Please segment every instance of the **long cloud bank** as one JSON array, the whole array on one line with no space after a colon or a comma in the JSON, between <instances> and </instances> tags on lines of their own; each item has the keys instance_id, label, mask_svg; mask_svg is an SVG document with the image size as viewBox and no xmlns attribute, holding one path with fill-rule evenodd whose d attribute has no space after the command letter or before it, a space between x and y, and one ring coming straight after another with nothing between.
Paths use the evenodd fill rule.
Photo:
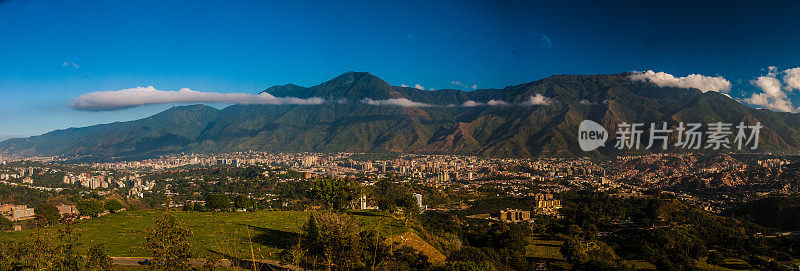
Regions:
<instances>
[{"instance_id":1,"label":"long cloud bank","mask_svg":"<svg viewBox=\"0 0 800 271\"><path fill-rule=\"evenodd\" d=\"M452 104L444 105L438 105L412 101L406 98L396 98L380 100L375 100L368 98L361 99L361 102L366 104L378 106L389 106L412 107L465 107L488 106L509 106L513 105L520 106L527 106L548 105L551 103L552 99L537 93L537 94L529 96L528 100L524 102L512 104L501 100L496 100L492 99L487 102L478 102L471 100L465 101L464 103L457 105Z\"/></svg>"},{"instance_id":2,"label":"long cloud bank","mask_svg":"<svg viewBox=\"0 0 800 271\"><path fill-rule=\"evenodd\" d=\"M164 91L158 90L151 86L111 91L102 91L92 92L81 95L72 101L69 106L74 109L85 111L106 111L124 109L144 105L174 103L218 103L241 104L262 104L279 105L284 104L307 105L313 105L325 103L325 99L316 97L306 99L293 97L276 97L267 93L261 93L256 95L247 93L228 93L206 92L195 91L185 88L175 91Z\"/></svg>"},{"instance_id":3,"label":"long cloud bank","mask_svg":"<svg viewBox=\"0 0 800 271\"><path fill-rule=\"evenodd\" d=\"M378 106L390 106L413 107L431 107L436 105L418 102L415 102L405 98L396 98L381 100L374 100L369 98L365 98L360 101L366 104Z\"/></svg>"},{"instance_id":4,"label":"long cloud bank","mask_svg":"<svg viewBox=\"0 0 800 271\"><path fill-rule=\"evenodd\" d=\"M636 81L641 81L650 82L660 87L694 88L698 89L705 93L711 91L716 92L727 93L731 87L731 82L720 76L715 77L696 74L691 74L684 77L676 77L671 74L663 72L655 72L651 70L644 72L635 72L631 74L630 79Z\"/></svg>"}]
</instances>

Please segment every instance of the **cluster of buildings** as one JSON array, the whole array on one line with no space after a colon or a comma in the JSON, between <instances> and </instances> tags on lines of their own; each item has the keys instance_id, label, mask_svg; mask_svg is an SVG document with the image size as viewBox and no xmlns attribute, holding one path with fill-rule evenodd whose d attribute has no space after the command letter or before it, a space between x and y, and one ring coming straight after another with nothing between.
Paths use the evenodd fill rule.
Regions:
<instances>
[{"instance_id":1,"label":"cluster of buildings","mask_svg":"<svg viewBox=\"0 0 800 271\"><path fill-rule=\"evenodd\" d=\"M21 179L21 182L27 184L32 184L33 182L31 178L34 174L36 172L36 168L32 167L16 167L14 168L5 170L4 172L0 173L0 180L6 180L4 181Z\"/></svg>"},{"instance_id":2,"label":"cluster of buildings","mask_svg":"<svg viewBox=\"0 0 800 271\"><path fill-rule=\"evenodd\" d=\"M792 162L786 158L770 158L745 163L726 155L707 156L692 154L658 154L622 157L601 163L587 158L566 159L554 158L496 158L456 155L377 155L353 153L272 153L248 151L222 154L180 154L138 161L81 164L76 166L90 168L91 173L65 173L62 183L79 185L91 189L126 188L119 193L141 198L155 187L156 181L143 181L139 176L166 171L182 170L187 166L243 167L253 165L285 169L301 173L301 179L311 179L328 177L376 180L390 176L437 189L448 189L469 193L490 188L505 196L525 197L537 190L536 205L529 210L506 210L505 220L524 220L535 214L556 215L561 203L551 195L574 189L592 188L601 191L607 191L617 196L626 197L642 195L644 191L654 188L673 191L680 194L688 194L692 192L680 191L679 183L688 181L709 186L743 186L749 188L742 195L728 195L712 198L685 197L710 210L717 210L732 202L769 193L798 193L798 185L754 185L752 176L768 179L781 174ZM29 177L48 168L20 167L0 171L0 180L22 185L33 183ZM369 207L358 202L357 207Z\"/></svg>"},{"instance_id":3,"label":"cluster of buildings","mask_svg":"<svg viewBox=\"0 0 800 271\"><path fill-rule=\"evenodd\" d=\"M29 219L33 218L35 215L34 208L30 208L26 205L1 204L0 207L0 213L7 218L12 221L22 220Z\"/></svg>"},{"instance_id":4,"label":"cluster of buildings","mask_svg":"<svg viewBox=\"0 0 800 271\"><path fill-rule=\"evenodd\" d=\"M532 221L532 215L539 215L558 216L558 210L562 207L560 200L555 199L552 194L538 193L533 195L533 205L530 210L513 209L509 208L501 210L494 214L490 214L489 216L478 216L481 217L486 217L502 221L509 222Z\"/></svg>"},{"instance_id":5,"label":"cluster of buildings","mask_svg":"<svg viewBox=\"0 0 800 271\"><path fill-rule=\"evenodd\" d=\"M83 187L89 188L90 189L109 188L109 183L104 175L92 175L88 173L81 173L77 174L71 173L67 173L63 178L63 182L66 184L79 184Z\"/></svg>"},{"instance_id":6,"label":"cluster of buildings","mask_svg":"<svg viewBox=\"0 0 800 271\"><path fill-rule=\"evenodd\" d=\"M36 217L35 209L26 205L4 204L0 204L0 215L5 217L11 221L19 221L32 219ZM62 217L67 216L77 216L79 213L75 205L60 204L56 206L60 213ZM19 227L15 227L15 230L21 229Z\"/></svg>"}]
</instances>

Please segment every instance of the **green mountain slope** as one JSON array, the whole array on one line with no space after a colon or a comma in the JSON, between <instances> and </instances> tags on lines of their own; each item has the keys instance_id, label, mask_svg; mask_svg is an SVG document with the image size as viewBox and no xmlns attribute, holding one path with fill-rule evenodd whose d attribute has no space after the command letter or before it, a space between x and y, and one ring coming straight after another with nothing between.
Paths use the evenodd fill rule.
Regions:
<instances>
[{"instance_id":1,"label":"green mountain slope","mask_svg":"<svg viewBox=\"0 0 800 271\"><path fill-rule=\"evenodd\" d=\"M429 91L391 85L369 73L349 72L311 88L292 85L275 86L263 91L279 97L323 97L329 102L318 105L233 105L220 110L203 106L177 107L145 119L135 121L61 130L30 138L8 140L0 143L0 149L6 152L31 155L84 154L113 156L157 154L182 151L195 152L223 152L253 150L281 152L307 151L324 152L391 152L533 157L540 156L587 156L602 158L623 154L636 154L644 151L614 149L613 144L585 154L577 145L577 128L581 121L588 119L601 123L614 137L617 123L653 123L668 122L672 127L679 122L691 123L728 122L762 123L759 152L798 153L800 145L800 119L797 115L750 108L722 94L691 89L661 87L645 82L630 81L628 73L607 75L561 75L501 89L485 89L473 91L445 90ZM420 107L379 106L363 103L364 98L380 100L401 98L437 106ZM505 106L461 106L465 101L488 103L491 99L510 103ZM550 98L549 104L520 106L536 94ZM641 141L647 143L647 135Z\"/></svg>"},{"instance_id":2,"label":"green mountain slope","mask_svg":"<svg viewBox=\"0 0 800 271\"><path fill-rule=\"evenodd\" d=\"M42 135L25 138L11 139L1 143L3 151L28 155L83 155L118 156L168 153L178 151L198 137L209 123L217 117L218 110L212 107L200 105L175 107L147 118L133 121L98 125L81 128L72 128L53 131Z\"/></svg>"}]
</instances>

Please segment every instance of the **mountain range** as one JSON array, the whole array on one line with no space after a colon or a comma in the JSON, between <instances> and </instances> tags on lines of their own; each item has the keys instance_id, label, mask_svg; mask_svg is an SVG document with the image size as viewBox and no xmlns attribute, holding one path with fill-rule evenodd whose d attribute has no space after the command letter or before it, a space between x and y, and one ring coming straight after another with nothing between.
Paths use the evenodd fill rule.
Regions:
<instances>
[{"instance_id":1,"label":"mountain range","mask_svg":"<svg viewBox=\"0 0 800 271\"><path fill-rule=\"evenodd\" d=\"M705 92L692 88L661 87L649 82L630 80L630 73L603 75L560 75L500 89L483 89L467 91L449 89L432 91L392 85L367 72L348 72L319 85L306 87L289 84L271 87L263 91L278 97L323 98L328 102L314 105L232 105L222 109L201 105L178 106L140 120L58 130L32 137L11 139L0 142L0 152L25 156L86 155L109 157L157 155L181 152L212 153L254 150L273 152L338 152L460 154L499 157L579 157L606 158L622 155L647 153L647 150L617 150L612 144L590 152L583 152L577 143L578 125L585 119L593 120L604 126L611 134L609 141L613 140L617 124L624 122L633 123L709 123L714 122L762 124L758 152L797 154L800 149L800 119L798 115L748 107L721 93ZM682 151L671 146L670 152Z\"/></svg>"}]
</instances>

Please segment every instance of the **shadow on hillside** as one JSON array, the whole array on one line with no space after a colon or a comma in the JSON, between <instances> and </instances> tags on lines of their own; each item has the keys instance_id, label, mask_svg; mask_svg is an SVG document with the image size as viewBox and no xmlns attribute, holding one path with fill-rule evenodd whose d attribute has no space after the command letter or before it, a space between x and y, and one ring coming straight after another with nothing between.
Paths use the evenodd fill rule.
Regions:
<instances>
[{"instance_id":1,"label":"shadow on hillside","mask_svg":"<svg viewBox=\"0 0 800 271\"><path fill-rule=\"evenodd\" d=\"M351 211L350 214L356 216L361 216L380 217L387 217L387 215L383 213L379 212L369 211Z\"/></svg>"},{"instance_id":2,"label":"shadow on hillside","mask_svg":"<svg viewBox=\"0 0 800 271\"><path fill-rule=\"evenodd\" d=\"M264 245L281 249L287 249L298 242L300 235L297 233L260 227L251 225L242 224L240 225L246 226L256 231L252 237L252 242L257 243Z\"/></svg>"},{"instance_id":3,"label":"shadow on hillside","mask_svg":"<svg viewBox=\"0 0 800 271\"><path fill-rule=\"evenodd\" d=\"M728 262L721 264L718 266L730 269L739 270L743 270L752 269L753 267L748 264L739 262Z\"/></svg>"},{"instance_id":4,"label":"shadow on hillside","mask_svg":"<svg viewBox=\"0 0 800 271\"><path fill-rule=\"evenodd\" d=\"M534 245L537 246L546 247L550 247L559 248L563 246L555 244L538 243Z\"/></svg>"}]
</instances>

